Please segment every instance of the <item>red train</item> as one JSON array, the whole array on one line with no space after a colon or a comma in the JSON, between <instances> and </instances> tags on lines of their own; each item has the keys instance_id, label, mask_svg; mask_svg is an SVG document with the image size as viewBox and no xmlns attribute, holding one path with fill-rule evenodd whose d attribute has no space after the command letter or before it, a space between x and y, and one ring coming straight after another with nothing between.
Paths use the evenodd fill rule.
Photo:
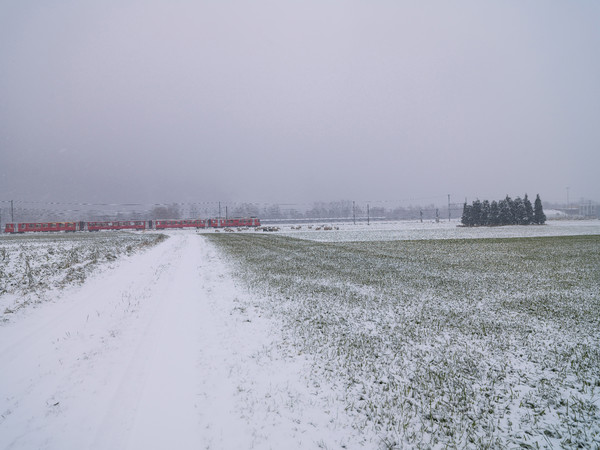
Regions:
<instances>
[{"instance_id":1,"label":"red train","mask_svg":"<svg viewBox=\"0 0 600 450\"><path fill-rule=\"evenodd\" d=\"M84 231L117 230L136 230L157 229L155 230L194 228L198 229L211 228L220 228L257 227L261 226L260 219L253 217L248 218L242 218L224 219L220 218L210 219L176 219L156 220L144 221L146 220L87 222L83 221L75 222L45 222L23 223L7 223L4 230L5 233L45 232L58 232L63 231L67 232Z\"/></svg>"}]
</instances>

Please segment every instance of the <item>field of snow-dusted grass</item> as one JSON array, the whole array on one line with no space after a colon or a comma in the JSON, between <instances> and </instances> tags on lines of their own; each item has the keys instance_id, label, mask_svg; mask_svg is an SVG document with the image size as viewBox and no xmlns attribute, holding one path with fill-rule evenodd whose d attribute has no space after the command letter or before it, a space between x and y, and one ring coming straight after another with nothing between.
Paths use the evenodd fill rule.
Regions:
<instances>
[{"instance_id":1,"label":"field of snow-dusted grass","mask_svg":"<svg viewBox=\"0 0 600 450\"><path fill-rule=\"evenodd\" d=\"M314 361L312 382L316 391L322 379L340 394L356 428L380 437L381 446L452 447L600 447L600 235L494 239L388 240L385 236L407 233L413 237L441 224L419 226L412 230L349 231L329 232L295 232L296 237L259 234L207 234L235 266L240 285L256 296L263 311L283 321L283 335L290 355L309 354ZM598 231L564 232L555 224L544 227L516 227L523 233L554 230L554 234L598 234ZM494 229L459 230L481 235L511 233L511 226ZM451 238L457 230L449 225L445 230ZM319 242L325 236L337 242Z\"/></svg>"},{"instance_id":2,"label":"field of snow-dusted grass","mask_svg":"<svg viewBox=\"0 0 600 450\"><path fill-rule=\"evenodd\" d=\"M9 316L27 304L39 302L51 297L51 291L75 284L80 284L102 264L116 260L120 255L132 253L141 248L156 244L166 237L160 234L110 233L65 233L34 235L8 235L0 237L0 320L8 320Z\"/></svg>"}]
</instances>

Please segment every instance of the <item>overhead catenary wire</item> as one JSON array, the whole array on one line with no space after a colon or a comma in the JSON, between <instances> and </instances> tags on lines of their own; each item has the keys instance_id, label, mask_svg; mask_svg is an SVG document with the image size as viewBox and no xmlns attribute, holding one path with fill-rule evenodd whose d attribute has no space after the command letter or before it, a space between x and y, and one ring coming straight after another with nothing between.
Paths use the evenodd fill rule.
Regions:
<instances>
[{"instance_id":1,"label":"overhead catenary wire","mask_svg":"<svg viewBox=\"0 0 600 450\"><path fill-rule=\"evenodd\" d=\"M293 220L310 221L330 220L335 221L347 219L354 221L363 221L390 219L407 219L416 218L418 210L425 212L428 218L434 218L435 204L430 202L428 206L416 206L405 199L400 201L384 200L356 201L343 200L331 201L271 203L267 202L233 201L157 202L144 203L140 202L79 202L32 200L0 200L0 225L7 223L9 206L11 222L34 222L108 220L132 220L164 218L197 218L220 217L224 207L227 217L244 216L257 216L275 221L289 221ZM463 205L448 205L457 210ZM430 200L434 197L418 197L424 199ZM410 197L414 201L417 197Z\"/></svg>"}]
</instances>

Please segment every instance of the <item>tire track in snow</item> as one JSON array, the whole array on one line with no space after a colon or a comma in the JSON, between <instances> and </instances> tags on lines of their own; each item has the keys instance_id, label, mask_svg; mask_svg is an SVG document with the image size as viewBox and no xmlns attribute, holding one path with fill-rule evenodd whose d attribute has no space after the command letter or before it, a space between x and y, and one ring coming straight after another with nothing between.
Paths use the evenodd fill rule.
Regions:
<instances>
[{"instance_id":1,"label":"tire track in snow","mask_svg":"<svg viewBox=\"0 0 600 450\"><path fill-rule=\"evenodd\" d=\"M3 343L2 361L3 369L0 374L0 448L65 448L64 441L82 443L87 441L105 407L112 380L121 369L122 360L132 353L132 340L151 312L156 298L150 295L165 275L165 271L177 258L177 240L165 242L141 254L134 255L100 277L88 280L83 286L66 293L66 297L42 306L17 322L0 328L0 339Z\"/></svg>"},{"instance_id":2,"label":"tire track in snow","mask_svg":"<svg viewBox=\"0 0 600 450\"><path fill-rule=\"evenodd\" d=\"M200 297L197 247L199 240L197 236L184 235L171 238L180 241L174 250L175 256L161 280L153 289L151 295L156 298L154 309L143 329L137 337L137 345L126 370L120 376L117 388L92 448L185 448L192 442L199 442L194 436L199 428L195 406L195 398L197 391L197 357L199 345L199 335L196 325L199 313ZM178 439L182 439L181 445L177 445Z\"/></svg>"}]
</instances>

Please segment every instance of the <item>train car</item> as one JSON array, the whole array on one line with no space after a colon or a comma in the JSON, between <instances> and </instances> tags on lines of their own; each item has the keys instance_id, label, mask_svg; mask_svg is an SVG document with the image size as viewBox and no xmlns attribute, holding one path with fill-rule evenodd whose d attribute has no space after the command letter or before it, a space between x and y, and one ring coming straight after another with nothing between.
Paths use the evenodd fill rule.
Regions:
<instances>
[{"instance_id":1,"label":"train car","mask_svg":"<svg viewBox=\"0 0 600 450\"><path fill-rule=\"evenodd\" d=\"M146 230L146 221L142 220L137 220L135 221L115 221L93 222L84 222L86 228L80 227L82 232L85 228L89 231L112 230Z\"/></svg>"},{"instance_id":2,"label":"train car","mask_svg":"<svg viewBox=\"0 0 600 450\"><path fill-rule=\"evenodd\" d=\"M233 219L233 224L231 225L228 224L227 226L242 227L257 227L261 226L260 220L258 218L254 217L250 217L248 218L239 218Z\"/></svg>"},{"instance_id":3,"label":"train car","mask_svg":"<svg viewBox=\"0 0 600 450\"><path fill-rule=\"evenodd\" d=\"M216 228L223 228L228 227L227 223L230 221L228 219L220 218L216 218L212 219L208 219L209 227Z\"/></svg>"},{"instance_id":4,"label":"train car","mask_svg":"<svg viewBox=\"0 0 600 450\"><path fill-rule=\"evenodd\" d=\"M216 218L214 219L208 219L208 227L213 228L225 227L225 219L220 219Z\"/></svg>"},{"instance_id":5,"label":"train car","mask_svg":"<svg viewBox=\"0 0 600 450\"><path fill-rule=\"evenodd\" d=\"M206 227L206 221L201 219L183 219L179 220L155 220L155 229L159 230L162 229L174 229L193 228L200 229Z\"/></svg>"},{"instance_id":6,"label":"train car","mask_svg":"<svg viewBox=\"0 0 600 450\"><path fill-rule=\"evenodd\" d=\"M38 232L76 232L79 228L79 224L76 222L35 222L33 223L29 222L27 223L10 223L6 224L4 232L9 233L15 233Z\"/></svg>"}]
</instances>

